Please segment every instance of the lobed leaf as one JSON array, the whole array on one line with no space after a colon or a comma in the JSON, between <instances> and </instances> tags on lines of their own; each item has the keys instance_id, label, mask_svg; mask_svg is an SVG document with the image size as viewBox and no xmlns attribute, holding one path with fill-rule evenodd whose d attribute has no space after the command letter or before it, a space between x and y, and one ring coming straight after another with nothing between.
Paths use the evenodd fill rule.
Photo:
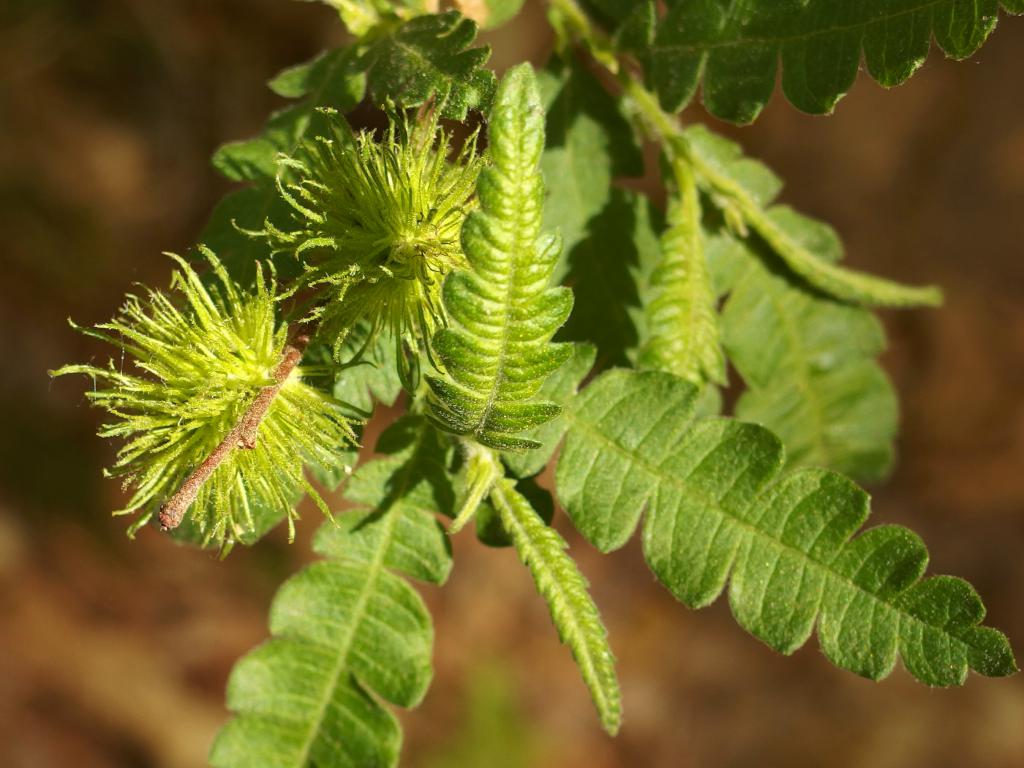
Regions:
<instances>
[{"instance_id":1,"label":"lobed leaf","mask_svg":"<svg viewBox=\"0 0 1024 768\"><path fill-rule=\"evenodd\" d=\"M721 0L669 0L669 8L644 52L649 78L666 110L679 112L692 98L698 85L702 84L704 106L715 116L738 123L752 123L769 100L775 85L780 62L782 91L797 109L816 114L829 113L852 86L862 61L869 75L887 88L903 83L926 61L932 38L950 58L963 59L973 54L995 28L999 9L1013 14L1024 11L1019 0L965 2L961 0L873 0L855 3L830 0L755 0L743 4Z\"/></svg>"},{"instance_id":2,"label":"lobed leaf","mask_svg":"<svg viewBox=\"0 0 1024 768\"><path fill-rule=\"evenodd\" d=\"M317 534L313 548L324 557L285 583L273 602L270 621L271 639L238 662L228 683L228 707L237 715L218 735L209 758L214 768L306 768L311 765L360 767L397 765L401 742L400 724L380 700L402 707L413 707L423 698L431 677L432 623L421 598L401 576L440 584L446 579L451 563L448 540L433 513L450 511L453 495L443 470L444 447L422 419L402 421L396 430L415 437L392 456L369 463L355 473L347 497L371 508L346 513L337 524L326 523Z\"/></svg>"},{"instance_id":3,"label":"lobed leaf","mask_svg":"<svg viewBox=\"0 0 1024 768\"><path fill-rule=\"evenodd\" d=\"M444 283L443 300L452 325L435 334L433 348L445 374L427 377L431 388L430 413L435 422L447 431L470 437L481 445L500 450L523 450L540 446L536 440L516 436L555 417L560 410L555 404L534 399L545 379L562 365L572 352L568 345L550 344L550 339L567 318L573 303L569 289L548 287L558 253L558 238L541 234L542 184L537 170L544 143L544 117L533 69L523 64L507 73L499 88L489 126L489 149L493 163L481 173L478 183L479 209L471 213L463 226L462 243L471 270L453 272Z\"/></svg>"},{"instance_id":4,"label":"lobed leaf","mask_svg":"<svg viewBox=\"0 0 1024 768\"><path fill-rule=\"evenodd\" d=\"M1008 675L1017 669L1010 646L1002 633L980 625L985 609L971 586L962 580L941 576L922 580L928 553L916 535L903 528L883 525L853 537L869 516L869 497L848 479L827 470L803 469L779 475L785 458L781 442L764 428L729 419L695 419L698 388L666 373L612 370L584 390L566 417L571 425L557 468L558 495L576 526L595 546L606 552L622 546L631 537L643 514L644 557L657 577L681 602L696 609L712 603L727 587L732 611L739 624L771 647L789 654L804 644L816 626L823 652L835 665L876 680L888 675L899 656L914 677L933 686L962 685L969 668L988 676Z\"/></svg>"},{"instance_id":5,"label":"lobed leaf","mask_svg":"<svg viewBox=\"0 0 1024 768\"><path fill-rule=\"evenodd\" d=\"M614 657L608 644L606 632L597 609L587 591L587 583L573 560L565 552L567 545L558 533L544 523L525 498L518 493L513 482L502 478L491 491L491 500L522 561L530 569L540 593L546 601L561 640L570 647L605 728L612 736L617 732L621 721L621 697L614 667Z\"/></svg>"}]
</instances>

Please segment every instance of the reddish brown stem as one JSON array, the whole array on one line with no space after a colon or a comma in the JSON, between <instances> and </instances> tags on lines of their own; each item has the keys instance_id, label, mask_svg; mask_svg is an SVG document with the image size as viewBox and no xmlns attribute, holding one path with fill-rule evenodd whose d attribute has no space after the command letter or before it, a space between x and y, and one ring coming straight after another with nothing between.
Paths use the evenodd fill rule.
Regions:
<instances>
[{"instance_id":1,"label":"reddish brown stem","mask_svg":"<svg viewBox=\"0 0 1024 768\"><path fill-rule=\"evenodd\" d=\"M210 454L186 479L172 497L161 506L159 520L162 531L172 530L180 525L187 510L195 500L201 488L209 479L215 471L236 448L251 450L255 448L259 427L273 400L301 359L305 348L309 341L308 336L298 336L292 344L286 345L279 364L273 374L274 384L263 388L251 404L235 427L230 431Z\"/></svg>"}]
</instances>

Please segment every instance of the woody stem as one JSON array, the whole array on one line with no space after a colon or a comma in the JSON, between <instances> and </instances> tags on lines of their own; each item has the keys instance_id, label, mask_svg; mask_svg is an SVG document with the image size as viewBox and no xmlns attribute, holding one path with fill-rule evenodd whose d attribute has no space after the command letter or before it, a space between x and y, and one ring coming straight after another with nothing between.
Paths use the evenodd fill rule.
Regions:
<instances>
[{"instance_id":1,"label":"woody stem","mask_svg":"<svg viewBox=\"0 0 1024 768\"><path fill-rule=\"evenodd\" d=\"M189 475L174 494L160 507L159 520L162 531L172 530L180 525L187 510L196 499L201 488L235 449L251 450L255 448L259 426L266 415L272 402L289 376L298 364L309 341L309 336L298 337L284 348L281 359L273 375L274 383L263 388L247 409L240 420L198 467Z\"/></svg>"}]
</instances>

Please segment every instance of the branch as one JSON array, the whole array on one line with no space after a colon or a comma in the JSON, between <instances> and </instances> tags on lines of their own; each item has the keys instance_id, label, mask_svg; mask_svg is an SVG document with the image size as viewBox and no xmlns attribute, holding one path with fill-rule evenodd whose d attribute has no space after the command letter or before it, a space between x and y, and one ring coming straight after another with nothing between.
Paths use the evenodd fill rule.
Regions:
<instances>
[{"instance_id":1,"label":"branch","mask_svg":"<svg viewBox=\"0 0 1024 768\"><path fill-rule=\"evenodd\" d=\"M310 337L304 335L296 337L294 343L285 346L281 360L273 375L275 383L262 389L237 424L223 439L205 460L190 474L171 498L160 507L159 522L163 531L173 530L180 525L187 510L195 500L202 486L236 448L251 450L256 447L258 429L273 400L301 359Z\"/></svg>"}]
</instances>

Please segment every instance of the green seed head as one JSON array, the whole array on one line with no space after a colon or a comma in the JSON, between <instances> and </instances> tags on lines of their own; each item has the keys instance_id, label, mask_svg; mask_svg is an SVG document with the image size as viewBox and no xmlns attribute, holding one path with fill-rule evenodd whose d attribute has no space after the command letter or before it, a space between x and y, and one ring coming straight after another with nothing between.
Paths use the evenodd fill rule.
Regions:
<instances>
[{"instance_id":1,"label":"green seed head","mask_svg":"<svg viewBox=\"0 0 1024 768\"><path fill-rule=\"evenodd\" d=\"M266 231L276 249L292 252L304 262L306 271L299 285L319 289L323 298L313 316L322 322L321 332L338 349L348 331L360 320L368 320L375 331L382 328L415 342L430 338L437 324L444 321L439 289L447 273L465 264L460 239L462 223L474 204L473 195L482 160L475 152L475 140L467 141L454 161L450 161L450 136L431 127L421 139L409 135L408 127L391 124L383 139L377 142L369 132L353 136L340 118L332 118L333 134L308 143L296 157L282 159L282 167L294 180L280 183L281 193L294 211L290 229L279 229L268 223Z\"/></svg>"}]
</instances>

